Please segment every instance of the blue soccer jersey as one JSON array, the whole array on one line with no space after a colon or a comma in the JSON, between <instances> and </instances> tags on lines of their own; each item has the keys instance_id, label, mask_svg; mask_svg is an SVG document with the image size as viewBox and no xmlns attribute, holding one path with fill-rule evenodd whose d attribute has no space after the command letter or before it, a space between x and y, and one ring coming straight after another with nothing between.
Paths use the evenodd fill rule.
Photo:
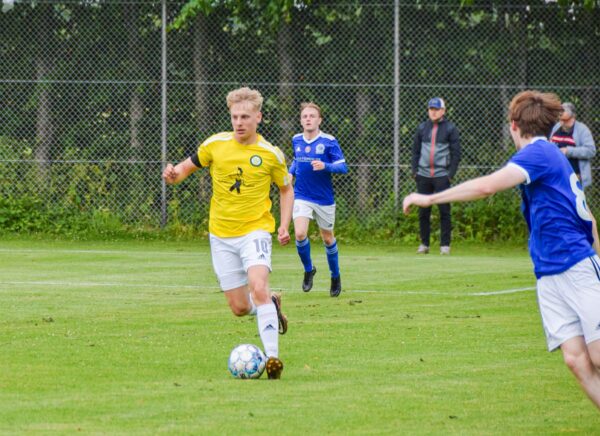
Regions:
<instances>
[{"instance_id":1,"label":"blue soccer jersey","mask_svg":"<svg viewBox=\"0 0 600 436\"><path fill-rule=\"evenodd\" d=\"M534 264L534 271L537 278L563 272L585 258L594 255L591 217L588 211L583 190L579 181L567 159L554 144L549 142L544 137L539 137L513 155L508 164L516 167L524 173L526 181L521 187L523 213L530 231L529 244L530 255Z\"/></svg>"},{"instance_id":2,"label":"blue soccer jersey","mask_svg":"<svg viewBox=\"0 0 600 436\"><path fill-rule=\"evenodd\" d=\"M294 187L295 198L325 206L335 204L333 187L331 177L331 173L344 173L348 171L342 151L335 137L326 133L320 132L314 139L307 141L302 134L298 134L293 137L292 142L294 153L294 159L289 172L297 178ZM311 162L315 160L325 162L325 169L317 171L313 170Z\"/></svg>"}]
</instances>

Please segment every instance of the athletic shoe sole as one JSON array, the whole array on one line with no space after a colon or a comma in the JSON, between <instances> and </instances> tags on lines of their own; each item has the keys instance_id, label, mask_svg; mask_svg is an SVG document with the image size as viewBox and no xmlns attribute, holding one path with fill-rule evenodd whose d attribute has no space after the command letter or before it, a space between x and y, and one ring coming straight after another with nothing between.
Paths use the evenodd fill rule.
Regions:
<instances>
[{"instance_id":1,"label":"athletic shoe sole","mask_svg":"<svg viewBox=\"0 0 600 436\"><path fill-rule=\"evenodd\" d=\"M288 328L288 322L286 316L282 313L281 308L281 295L278 293L273 293L272 300L276 308L278 319L278 332L282 335L286 333Z\"/></svg>"}]
</instances>

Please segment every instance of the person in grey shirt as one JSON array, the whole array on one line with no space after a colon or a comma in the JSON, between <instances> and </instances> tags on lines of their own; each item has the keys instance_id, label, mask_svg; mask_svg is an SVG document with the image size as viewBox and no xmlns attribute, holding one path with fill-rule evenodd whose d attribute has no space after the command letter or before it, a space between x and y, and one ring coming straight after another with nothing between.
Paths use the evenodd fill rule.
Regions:
<instances>
[{"instance_id":1,"label":"person in grey shirt","mask_svg":"<svg viewBox=\"0 0 600 436\"><path fill-rule=\"evenodd\" d=\"M461 156L460 136L455 124L445 118L446 106L444 100L438 97L434 97L428 101L428 119L418 126L413 145L411 166L413 176L416 181L418 194L433 194L449 188L452 179L456 173ZM439 204L441 234L440 241L440 254L445 255L450 254L451 231L451 212L449 204ZM420 239L421 243L416 253L425 254L429 253L430 237L430 226L431 208L420 208L419 213Z\"/></svg>"},{"instance_id":2,"label":"person in grey shirt","mask_svg":"<svg viewBox=\"0 0 600 436\"><path fill-rule=\"evenodd\" d=\"M590 130L584 123L576 120L576 109L573 103L567 102L562 103L563 111L558 122L553 128L549 139L556 144L569 160L584 189L592 184L591 159L596 155L596 149L594 140Z\"/></svg>"}]
</instances>

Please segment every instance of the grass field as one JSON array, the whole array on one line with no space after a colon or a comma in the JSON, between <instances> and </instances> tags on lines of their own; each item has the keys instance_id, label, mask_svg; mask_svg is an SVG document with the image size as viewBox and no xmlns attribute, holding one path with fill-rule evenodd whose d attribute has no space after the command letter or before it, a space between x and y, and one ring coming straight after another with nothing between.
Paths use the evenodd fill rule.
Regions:
<instances>
[{"instance_id":1,"label":"grass field","mask_svg":"<svg viewBox=\"0 0 600 436\"><path fill-rule=\"evenodd\" d=\"M560 434L600 434L600 415L563 364L560 353L547 353L536 301L531 264L524 247L457 245L450 257L414 255L414 247L364 246L340 246L344 291L339 299L329 298L326 259L320 244L313 244L313 253L318 270L314 290L307 294L300 292L302 272L294 247L275 248L271 286L284 292L283 305L290 321L289 333L281 337L280 348L285 367L281 381L232 379L226 368L228 353L237 343L260 343L254 318L234 318L215 284L207 242L57 242L25 240L0 240L0 434L42 433L179 434Z\"/></svg>"}]
</instances>

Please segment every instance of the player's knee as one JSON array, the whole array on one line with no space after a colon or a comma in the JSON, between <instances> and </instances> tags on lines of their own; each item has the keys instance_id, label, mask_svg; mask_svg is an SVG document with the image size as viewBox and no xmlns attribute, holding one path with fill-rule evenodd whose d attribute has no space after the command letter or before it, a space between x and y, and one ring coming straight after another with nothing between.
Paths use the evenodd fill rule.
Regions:
<instances>
[{"instance_id":1,"label":"player's knee","mask_svg":"<svg viewBox=\"0 0 600 436\"><path fill-rule=\"evenodd\" d=\"M304 231L295 230L295 237L297 241L304 241L307 237L307 233L308 232Z\"/></svg>"},{"instance_id":2,"label":"player's knee","mask_svg":"<svg viewBox=\"0 0 600 436\"><path fill-rule=\"evenodd\" d=\"M572 353L563 352L563 359L566 366L574 373L577 368L578 362L578 358L576 354Z\"/></svg>"},{"instance_id":3,"label":"player's knee","mask_svg":"<svg viewBox=\"0 0 600 436\"><path fill-rule=\"evenodd\" d=\"M563 358L566 365L575 376L580 380L587 378L592 370L592 363L587 353L577 352L563 352Z\"/></svg>"},{"instance_id":4,"label":"player's knee","mask_svg":"<svg viewBox=\"0 0 600 436\"><path fill-rule=\"evenodd\" d=\"M240 317L247 315L250 312L251 308L249 304L244 304L240 302L235 301L229 303L232 312L235 316Z\"/></svg>"},{"instance_id":5,"label":"player's knee","mask_svg":"<svg viewBox=\"0 0 600 436\"><path fill-rule=\"evenodd\" d=\"M255 304L259 305L269 301L270 299L270 295L267 282L268 281L258 280L249 285L250 291L254 300Z\"/></svg>"},{"instance_id":6,"label":"player's knee","mask_svg":"<svg viewBox=\"0 0 600 436\"><path fill-rule=\"evenodd\" d=\"M333 234L323 234L322 237L324 243L328 246L332 245L335 241L335 238Z\"/></svg>"}]
</instances>

